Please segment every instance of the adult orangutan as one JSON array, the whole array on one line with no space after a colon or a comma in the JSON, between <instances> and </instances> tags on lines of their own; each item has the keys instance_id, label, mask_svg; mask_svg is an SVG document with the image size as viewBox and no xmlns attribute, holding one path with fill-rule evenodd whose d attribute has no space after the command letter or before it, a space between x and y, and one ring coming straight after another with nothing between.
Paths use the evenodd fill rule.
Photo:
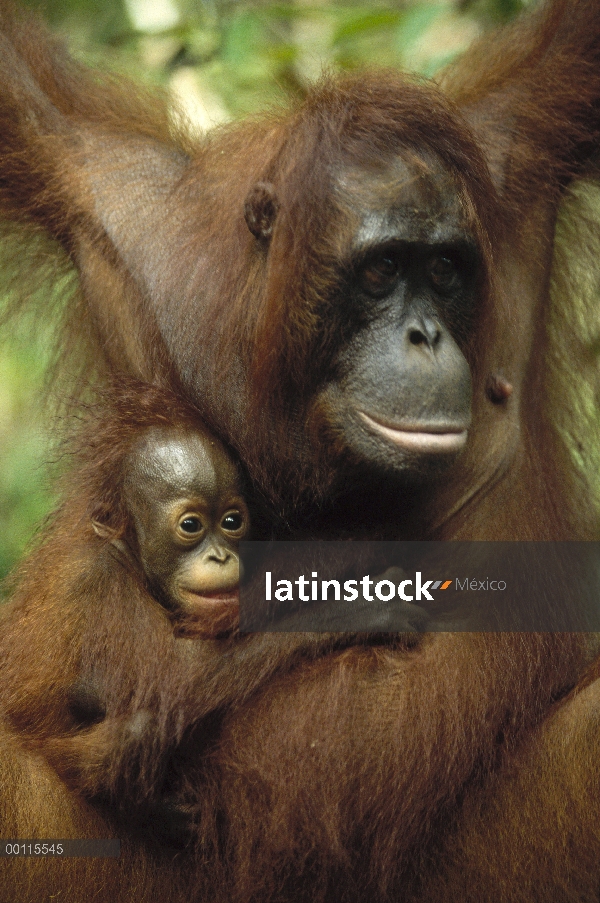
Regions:
<instances>
[{"instance_id":1,"label":"adult orangutan","mask_svg":"<svg viewBox=\"0 0 600 903\"><path fill-rule=\"evenodd\" d=\"M22 238L42 228L63 246L81 282L68 311L67 348L80 338L101 379L126 375L164 383L193 400L207 426L236 454L246 470L251 494L275 536L541 540L596 539L597 515L569 443L581 440L571 381L584 367L570 328L576 316L566 291L551 319L549 292L557 207L574 180L593 174L600 119L600 7L591 0L553 0L477 47L445 77L445 90L378 73L320 83L291 113L224 129L198 142L175 130L161 101L80 67L34 23L5 14L0 59L0 202L7 222ZM595 900L600 886L598 841L596 727L595 638L583 634L428 634L411 646L364 636L311 653L304 637L227 639L235 651L243 641L253 668L252 694L224 702L200 717L181 753L179 770L193 830L188 852L173 863L109 810L102 816L57 782L43 755L24 750L17 730L7 739L3 785L11 832L55 830L124 836L121 888L113 865L53 864L12 865L11 897L25 901L59 891L70 899L131 899L268 901L446 900L471 898L495 900ZM59 587L79 567L65 537L64 551L48 564L46 588L56 613ZM35 552L20 581L21 597L36 586ZM31 786L32 773L55 794L47 809ZM567 268L559 260L553 275L560 288ZM51 638L40 606L38 636Z\"/></svg>"}]
</instances>

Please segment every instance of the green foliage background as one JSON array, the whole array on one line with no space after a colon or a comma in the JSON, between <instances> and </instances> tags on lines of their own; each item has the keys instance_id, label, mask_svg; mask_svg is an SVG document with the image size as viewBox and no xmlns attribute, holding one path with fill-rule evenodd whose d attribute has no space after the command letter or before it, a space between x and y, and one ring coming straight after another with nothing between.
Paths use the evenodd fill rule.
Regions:
<instances>
[{"instance_id":1,"label":"green foliage background","mask_svg":"<svg viewBox=\"0 0 600 903\"><path fill-rule=\"evenodd\" d=\"M349 0L328 3L323 0L292 0L288 2L216 0L47 0L40 9L55 30L63 34L74 52L87 61L167 86L199 129L305 92L306 86L325 68L333 71L380 65L408 68L430 76L459 53L484 30L513 16L526 5L525 0L444 0L423 3L416 0ZM46 464L52 455L47 433L44 375L49 356L52 323L22 322L6 331L0 350L0 577L7 574L54 501Z\"/></svg>"}]
</instances>

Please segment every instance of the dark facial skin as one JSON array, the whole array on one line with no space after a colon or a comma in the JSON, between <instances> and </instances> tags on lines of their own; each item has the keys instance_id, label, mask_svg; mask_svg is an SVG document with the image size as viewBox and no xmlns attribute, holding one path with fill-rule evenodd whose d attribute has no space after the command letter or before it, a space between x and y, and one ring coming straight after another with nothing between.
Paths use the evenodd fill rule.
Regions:
<instances>
[{"instance_id":1,"label":"dark facial skin","mask_svg":"<svg viewBox=\"0 0 600 903\"><path fill-rule=\"evenodd\" d=\"M397 159L376 171L348 171L339 177L338 192L342 205L348 196L354 211L355 224L344 257L340 305L355 325L335 362L333 377L321 392L316 404L354 459L409 478L432 475L452 463L466 445L471 416L471 374L464 352L474 308L479 261L478 249L452 178L435 162L413 161L407 156L405 161Z\"/></svg>"},{"instance_id":2,"label":"dark facial skin","mask_svg":"<svg viewBox=\"0 0 600 903\"><path fill-rule=\"evenodd\" d=\"M124 486L127 504L134 524L141 563L151 585L164 605L175 613L201 622L203 618L215 623L228 613L235 617L238 611L240 570L238 543L249 531L249 513L240 492L238 473L222 446L208 434L157 428L149 431L131 453L127 462Z\"/></svg>"}]
</instances>

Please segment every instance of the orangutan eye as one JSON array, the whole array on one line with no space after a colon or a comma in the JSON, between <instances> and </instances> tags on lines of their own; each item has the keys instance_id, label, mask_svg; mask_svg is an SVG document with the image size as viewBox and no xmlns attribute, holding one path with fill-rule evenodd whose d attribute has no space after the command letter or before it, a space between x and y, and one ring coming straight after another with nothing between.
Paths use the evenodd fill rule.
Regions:
<instances>
[{"instance_id":1,"label":"orangutan eye","mask_svg":"<svg viewBox=\"0 0 600 903\"><path fill-rule=\"evenodd\" d=\"M380 297L390 293L394 288L400 276L401 266L398 257L389 251L384 251L370 257L363 266L359 274L359 280L362 288L366 293L375 297Z\"/></svg>"},{"instance_id":2,"label":"orangutan eye","mask_svg":"<svg viewBox=\"0 0 600 903\"><path fill-rule=\"evenodd\" d=\"M178 526L180 531L187 535L193 535L202 531L203 525L200 519L196 516L191 515L187 515L180 520Z\"/></svg>"},{"instance_id":3,"label":"orangutan eye","mask_svg":"<svg viewBox=\"0 0 600 903\"><path fill-rule=\"evenodd\" d=\"M237 533L242 530L245 524L244 518L240 512L236 511L230 511L222 518L221 527L226 533Z\"/></svg>"},{"instance_id":4,"label":"orangutan eye","mask_svg":"<svg viewBox=\"0 0 600 903\"><path fill-rule=\"evenodd\" d=\"M434 287L442 291L451 289L455 286L459 278L459 273L456 263L449 257L440 255L432 258L429 263L429 275Z\"/></svg>"}]
</instances>

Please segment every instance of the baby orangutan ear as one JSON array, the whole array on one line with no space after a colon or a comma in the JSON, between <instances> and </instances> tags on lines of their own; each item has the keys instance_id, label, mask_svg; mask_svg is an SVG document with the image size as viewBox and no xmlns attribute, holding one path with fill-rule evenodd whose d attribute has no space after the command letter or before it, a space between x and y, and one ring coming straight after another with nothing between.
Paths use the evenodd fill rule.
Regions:
<instances>
[{"instance_id":1,"label":"baby orangutan ear","mask_svg":"<svg viewBox=\"0 0 600 903\"><path fill-rule=\"evenodd\" d=\"M268 240L272 234L276 217L279 209L279 204L272 184L267 182L257 182L250 191L245 201L244 210L245 221L251 233L258 239L264 241Z\"/></svg>"},{"instance_id":2,"label":"baby orangutan ear","mask_svg":"<svg viewBox=\"0 0 600 903\"><path fill-rule=\"evenodd\" d=\"M117 530L98 520L92 519L91 521L94 531L99 537L108 541L117 549L122 553L128 556L130 555L130 551L125 541L121 539Z\"/></svg>"}]
</instances>

